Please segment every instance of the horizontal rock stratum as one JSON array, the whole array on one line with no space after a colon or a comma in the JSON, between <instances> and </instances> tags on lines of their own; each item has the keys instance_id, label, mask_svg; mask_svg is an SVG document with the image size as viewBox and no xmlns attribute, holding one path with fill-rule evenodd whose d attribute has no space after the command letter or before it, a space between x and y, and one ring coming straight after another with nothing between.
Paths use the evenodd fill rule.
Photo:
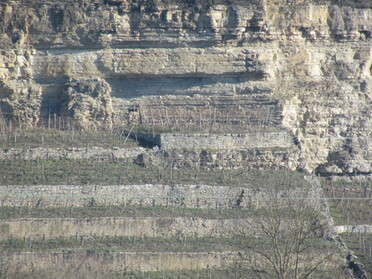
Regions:
<instances>
[{"instance_id":1,"label":"horizontal rock stratum","mask_svg":"<svg viewBox=\"0 0 372 279\"><path fill-rule=\"evenodd\" d=\"M1 1L0 7L0 106L2 115L7 119L19 120L32 127L44 117L55 114L72 117L83 127L120 125L132 123L165 125L169 124L180 127L217 125L237 125L240 129L270 127L289 131L298 150L290 160L291 168L327 174L370 174L372 169L371 117L372 111L372 5L370 1L352 1L308 0L280 1L274 0L197 2L193 5L183 0L174 2L149 0L136 2L132 1L85 0L73 1Z\"/></svg>"}]
</instances>

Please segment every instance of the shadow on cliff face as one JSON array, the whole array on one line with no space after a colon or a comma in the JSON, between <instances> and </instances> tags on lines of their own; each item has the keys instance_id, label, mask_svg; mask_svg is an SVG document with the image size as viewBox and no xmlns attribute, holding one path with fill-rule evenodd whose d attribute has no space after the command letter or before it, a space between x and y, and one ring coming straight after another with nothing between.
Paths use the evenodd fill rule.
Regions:
<instances>
[{"instance_id":1,"label":"shadow on cliff face","mask_svg":"<svg viewBox=\"0 0 372 279\"><path fill-rule=\"evenodd\" d=\"M371 143L369 139L348 139L340 150L332 152L328 155L327 160L328 162L317 167L315 171L317 175L318 174L322 176L342 175L353 176L367 174L371 173L371 163L364 158L372 158L368 154L371 150Z\"/></svg>"}]
</instances>

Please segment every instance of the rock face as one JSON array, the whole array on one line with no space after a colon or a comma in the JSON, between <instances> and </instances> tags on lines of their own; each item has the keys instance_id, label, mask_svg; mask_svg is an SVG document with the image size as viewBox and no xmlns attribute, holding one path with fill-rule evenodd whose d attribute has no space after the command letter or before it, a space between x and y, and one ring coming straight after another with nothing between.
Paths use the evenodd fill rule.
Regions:
<instances>
[{"instance_id":1,"label":"rock face","mask_svg":"<svg viewBox=\"0 0 372 279\"><path fill-rule=\"evenodd\" d=\"M8 118L20 118L30 124L49 114L66 112L77 119L82 126L90 124L103 125L132 122L184 125L193 121L199 123L229 123L233 125L285 129L291 132L299 151L291 163L294 168L323 173L344 174L372 172L371 116L372 107L372 5L370 1L338 1L336 6L331 0L305 0L283 1L279 0L231 1L197 1L192 5L182 0L171 2L163 0L127 1L96 0L62 1L58 0L42 1L2 1L0 5L0 96L2 114Z\"/></svg>"},{"instance_id":2,"label":"rock face","mask_svg":"<svg viewBox=\"0 0 372 279\"><path fill-rule=\"evenodd\" d=\"M41 88L34 81L30 80L19 80L13 79L6 82L0 80L1 113L7 115L12 115L15 120L20 121L28 125L33 125L39 121L40 110L41 102Z\"/></svg>"},{"instance_id":3,"label":"rock face","mask_svg":"<svg viewBox=\"0 0 372 279\"><path fill-rule=\"evenodd\" d=\"M85 127L91 125L100 125L111 126L112 122L111 113L112 115L111 95L110 97L111 90L110 86L105 81L100 78L86 78L82 79L71 79L67 82L61 102L61 114L70 116L74 118L80 126Z\"/></svg>"}]
</instances>

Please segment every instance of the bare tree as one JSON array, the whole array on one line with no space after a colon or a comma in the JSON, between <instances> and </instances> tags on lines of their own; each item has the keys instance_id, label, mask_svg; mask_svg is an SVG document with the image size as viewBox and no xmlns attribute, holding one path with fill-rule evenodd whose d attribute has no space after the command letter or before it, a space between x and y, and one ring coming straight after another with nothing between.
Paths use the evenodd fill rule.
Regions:
<instances>
[{"instance_id":1,"label":"bare tree","mask_svg":"<svg viewBox=\"0 0 372 279\"><path fill-rule=\"evenodd\" d=\"M320 211L316 203L312 200L285 200L278 198L273 198L268 201L265 201L262 207L258 210L258 216L249 220L242 231L246 237L242 237L242 245L247 251L246 263L249 269L253 270L258 278L293 279L301 279L310 278L311 275L318 270L326 270L333 261L334 252L337 248L335 244L325 239L327 232L327 221L324 215ZM247 234L248 230L250 235Z\"/></svg>"}]
</instances>

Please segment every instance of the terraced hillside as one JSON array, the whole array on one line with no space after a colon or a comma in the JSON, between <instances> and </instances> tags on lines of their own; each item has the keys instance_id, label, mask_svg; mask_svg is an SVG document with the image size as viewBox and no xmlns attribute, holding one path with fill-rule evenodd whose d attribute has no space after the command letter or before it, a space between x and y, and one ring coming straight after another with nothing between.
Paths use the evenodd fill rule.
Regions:
<instances>
[{"instance_id":1,"label":"terraced hillside","mask_svg":"<svg viewBox=\"0 0 372 279\"><path fill-rule=\"evenodd\" d=\"M334 221L335 229L340 235L345 242L349 249L353 251L358 258L358 261L362 262L365 270L370 275L372 271L372 244L371 240L372 232L372 216L371 212L372 202L371 198L372 192L372 181L364 180L345 181L341 180L328 181L326 180L322 183L325 194L329 199L328 203L330 207L330 211Z\"/></svg>"},{"instance_id":2,"label":"terraced hillside","mask_svg":"<svg viewBox=\"0 0 372 279\"><path fill-rule=\"evenodd\" d=\"M76 124L84 128L109 127L113 125L140 125L185 131L244 133L259 129L286 132L293 138L293 149L290 153L282 151L279 157L286 157L290 169L332 175L370 175L372 171L371 117L372 69L372 6L369 0L296 0L290 1L268 0L197 0L193 1L143 0L138 1L116 0L3 0L0 4L0 105L2 117L29 127L45 121L49 126L59 117L72 117ZM264 157L276 157L271 152L264 153Z\"/></svg>"},{"instance_id":3,"label":"terraced hillside","mask_svg":"<svg viewBox=\"0 0 372 279\"><path fill-rule=\"evenodd\" d=\"M136 150L147 150L142 147L136 147L136 142L117 133L92 132L97 138L101 137L103 142L95 141L102 148L93 148L82 157L79 151L88 143L81 140L87 135L75 131L72 139L72 131L41 128L46 140L41 144L35 142L31 149L14 148L4 152L1 163L0 216L1 278L227 278L268 277L276 271L265 256L287 248L288 243L293 243L293 235L284 228L309 232L303 244L307 251L287 258L288 266L283 268L291 275L294 271L294 260L299 259L298 272L308 272L317 266L312 278L328 278L337 274L338 278L349 278L344 269L347 265L345 248L336 241L327 207L322 198L324 193L313 177L283 169L231 169L203 167L183 169L165 167L161 164L138 165ZM31 150L55 154L59 138L70 139L71 147L59 147L66 152L76 152L76 156L57 156L49 158L22 156ZM16 136L18 146L29 143L34 131L19 130L7 134L2 143L12 146ZM277 225L281 226L276 239L281 241L277 248L261 226L272 229ZM117 158L107 155L119 149L133 157Z\"/></svg>"},{"instance_id":4,"label":"terraced hillside","mask_svg":"<svg viewBox=\"0 0 372 279\"><path fill-rule=\"evenodd\" d=\"M192 0L1 0L0 8L0 278L251 278L367 278L364 268L347 247L351 246L369 271L370 246L372 150L372 2L367 0ZM336 180L351 182L345 186Z\"/></svg>"}]
</instances>

